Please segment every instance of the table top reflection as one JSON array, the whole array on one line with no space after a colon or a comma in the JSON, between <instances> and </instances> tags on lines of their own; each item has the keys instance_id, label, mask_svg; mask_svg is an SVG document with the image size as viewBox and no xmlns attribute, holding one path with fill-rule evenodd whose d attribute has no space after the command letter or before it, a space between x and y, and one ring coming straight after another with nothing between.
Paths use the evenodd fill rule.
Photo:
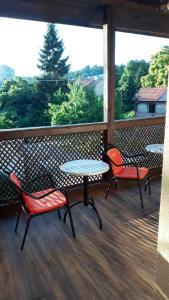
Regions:
<instances>
[{"instance_id":1,"label":"table top reflection","mask_svg":"<svg viewBox=\"0 0 169 300\"><path fill-rule=\"evenodd\" d=\"M60 166L60 169L64 172L74 175L79 176L86 176L102 174L108 171L109 169L109 165L106 163L100 160L93 160L87 159L83 159L81 160L77 160L69 161Z\"/></svg>"},{"instance_id":2,"label":"table top reflection","mask_svg":"<svg viewBox=\"0 0 169 300\"><path fill-rule=\"evenodd\" d=\"M149 152L157 154L163 154L164 150L164 144L150 144L145 147L147 148L145 148L147 152Z\"/></svg>"}]
</instances>

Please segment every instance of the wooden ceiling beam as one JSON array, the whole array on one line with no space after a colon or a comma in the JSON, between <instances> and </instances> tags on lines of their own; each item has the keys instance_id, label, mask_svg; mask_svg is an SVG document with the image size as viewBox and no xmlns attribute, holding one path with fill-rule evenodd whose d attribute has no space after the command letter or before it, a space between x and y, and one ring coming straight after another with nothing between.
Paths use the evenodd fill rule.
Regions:
<instances>
[{"instance_id":1,"label":"wooden ceiling beam","mask_svg":"<svg viewBox=\"0 0 169 300\"><path fill-rule=\"evenodd\" d=\"M103 28L103 8L107 2L109 4L109 8L116 12L116 16L115 29L121 31L140 33L168 37L169 35L169 15L161 13L153 6L145 4L139 4L129 0L69 0L47 0L0 0L0 16L40 21L60 23L63 24L74 25L98 28Z\"/></svg>"},{"instance_id":2,"label":"wooden ceiling beam","mask_svg":"<svg viewBox=\"0 0 169 300\"><path fill-rule=\"evenodd\" d=\"M84 26L89 27L101 28L103 23L102 18L102 14L92 5L89 10L88 4L85 4L85 9L79 6L72 5L68 4L64 6L60 1L57 5L53 2L49 2L47 3L43 1L43 3L36 2L14 0L14 1L10 0L0 1L0 16L5 17L19 18L24 19L41 21L48 22L62 23L63 24Z\"/></svg>"},{"instance_id":3,"label":"wooden ceiling beam","mask_svg":"<svg viewBox=\"0 0 169 300\"><path fill-rule=\"evenodd\" d=\"M144 11L136 9L126 8L122 7L124 8L119 9L118 7L116 10L116 30L121 31L137 33L163 37L169 37L169 14L164 14L158 11Z\"/></svg>"}]
</instances>

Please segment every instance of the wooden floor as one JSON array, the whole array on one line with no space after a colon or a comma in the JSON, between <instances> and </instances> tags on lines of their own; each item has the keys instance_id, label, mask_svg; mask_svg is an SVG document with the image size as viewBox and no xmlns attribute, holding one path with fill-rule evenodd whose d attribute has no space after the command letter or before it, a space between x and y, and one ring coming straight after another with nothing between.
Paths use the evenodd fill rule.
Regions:
<instances>
[{"instance_id":1,"label":"wooden floor","mask_svg":"<svg viewBox=\"0 0 169 300\"><path fill-rule=\"evenodd\" d=\"M96 200L97 207L102 217L103 225L103 231L99 231L97 220L93 211L80 205L73 208L73 214L77 237L75 241L72 237L69 221L66 225L58 219L57 212L33 219L30 228L24 250L20 251L21 240L25 223L23 216L17 236L13 232L16 216L4 217L0 219L0 300L43 300L47 299L72 300L152 300L155 271L159 203L160 199L160 182L156 181L152 185L152 196L144 192L145 206L145 211L141 212L138 199L137 188L133 187L112 191L108 199L104 201L105 188L91 192ZM77 200L81 195L76 193L71 196Z\"/></svg>"}]
</instances>

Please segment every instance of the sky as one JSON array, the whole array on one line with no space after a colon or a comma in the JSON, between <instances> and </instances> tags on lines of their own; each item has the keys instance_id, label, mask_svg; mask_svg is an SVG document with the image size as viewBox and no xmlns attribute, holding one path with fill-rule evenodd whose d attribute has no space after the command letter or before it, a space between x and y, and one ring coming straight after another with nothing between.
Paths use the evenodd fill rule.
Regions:
<instances>
[{"instance_id":1,"label":"sky","mask_svg":"<svg viewBox=\"0 0 169 300\"><path fill-rule=\"evenodd\" d=\"M43 48L44 36L47 28L47 24L43 22L39 22L4 18L0 18L0 39L1 43L0 48L0 65L7 65L15 69L15 74L18 76L32 76L40 74L40 71L37 67L40 48ZM102 30L56 24L60 38L62 38L65 47L64 56L69 56L69 61L72 71L79 70L88 65L92 66L95 65L103 65L103 34ZM169 39L160 38L141 35L132 34L117 32L116 35L116 64L126 64L130 59L144 59L149 62L151 55L152 55L159 51L162 46L167 45L169 46Z\"/></svg>"}]
</instances>

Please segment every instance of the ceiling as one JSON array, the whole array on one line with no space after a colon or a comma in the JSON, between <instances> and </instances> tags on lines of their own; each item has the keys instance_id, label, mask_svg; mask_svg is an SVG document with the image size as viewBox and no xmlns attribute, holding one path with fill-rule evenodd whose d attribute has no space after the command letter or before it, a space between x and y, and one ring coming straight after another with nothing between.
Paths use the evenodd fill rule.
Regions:
<instances>
[{"instance_id":1,"label":"ceiling","mask_svg":"<svg viewBox=\"0 0 169 300\"><path fill-rule=\"evenodd\" d=\"M160 0L131 0L129 1L134 2L141 3L153 6L157 6L156 7L160 5Z\"/></svg>"},{"instance_id":2,"label":"ceiling","mask_svg":"<svg viewBox=\"0 0 169 300\"><path fill-rule=\"evenodd\" d=\"M142 23L142 27L148 26L146 27L149 28L149 23L154 22L151 27L156 26L154 27L162 26L162 31L164 26L169 26L168 21L168 17L159 15L161 14L158 10L161 2L160 0L0 0L0 16L25 19L59 23L89 27L99 28L103 28L105 7L106 3L109 9L116 12L116 21L118 30L126 30L134 28L136 22L137 31L139 28L139 22Z\"/></svg>"}]
</instances>

